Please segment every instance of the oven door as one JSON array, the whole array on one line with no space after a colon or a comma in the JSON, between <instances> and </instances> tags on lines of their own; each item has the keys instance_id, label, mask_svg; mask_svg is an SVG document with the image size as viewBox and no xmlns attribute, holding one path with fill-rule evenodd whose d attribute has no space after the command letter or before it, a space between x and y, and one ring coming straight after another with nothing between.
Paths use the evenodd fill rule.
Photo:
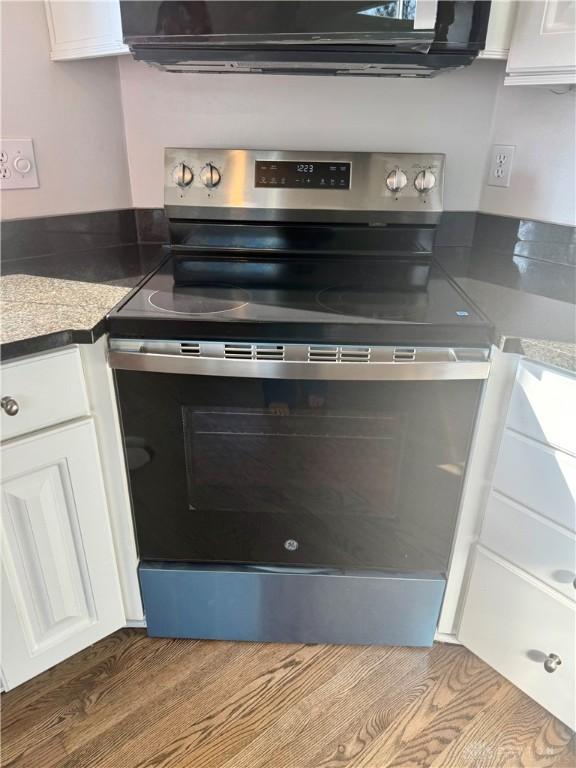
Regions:
<instances>
[{"instance_id":1,"label":"oven door","mask_svg":"<svg viewBox=\"0 0 576 768\"><path fill-rule=\"evenodd\" d=\"M142 559L213 563L297 565L379 569L397 573L445 573L447 565L473 425L488 362L454 359L450 362L280 362L238 358L222 359L128 352L122 344L110 353L119 398L139 550ZM479 358L485 353L472 351Z\"/></svg>"}]
</instances>

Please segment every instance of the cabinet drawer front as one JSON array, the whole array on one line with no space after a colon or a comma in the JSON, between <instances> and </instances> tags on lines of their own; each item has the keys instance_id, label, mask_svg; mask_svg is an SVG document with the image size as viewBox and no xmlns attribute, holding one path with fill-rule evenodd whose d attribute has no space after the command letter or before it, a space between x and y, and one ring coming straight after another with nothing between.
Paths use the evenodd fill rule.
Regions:
<instances>
[{"instance_id":1,"label":"cabinet drawer front","mask_svg":"<svg viewBox=\"0 0 576 768\"><path fill-rule=\"evenodd\" d=\"M17 402L18 412L14 415L9 415L2 407L1 418L2 439L7 439L75 418L89 414L89 404L85 388L82 367L79 352L75 347L40 357L26 358L2 365L2 383L1 396L11 398Z\"/></svg>"},{"instance_id":2,"label":"cabinet drawer front","mask_svg":"<svg viewBox=\"0 0 576 768\"><path fill-rule=\"evenodd\" d=\"M576 616L574 605L544 587L540 588L528 577L524 578L517 570L478 547L476 553L459 634L462 643L561 720L572 728L576 726L574 682L576 671L574 663L575 626ZM556 654L562 663L553 673L547 672L544 665L549 654Z\"/></svg>"},{"instance_id":3,"label":"cabinet drawer front","mask_svg":"<svg viewBox=\"0 0 576 768\"><path fill-rule=\"evenodd\" d=\"M540 516L493 492L489 498L480 538L481 543L492 550L571 599L576 601L576 537Z\"/></svg>"},{"instance_id":4,"label":"cabinet drawer front","mask_svg":"<svg viewBox=\"0 0 576 768\"><path fill-rule=\"evenodd\" d=\"M549 444L566 451L576 454L576 413L569 405L576 403L576 377L571 374L523 361L519 368L511 400L507 422L507 426L541 442Z\"/></svg>"},{"instance_id":5,"label":"cabinet drawer front","mask_svg":"<svg viewBox=\"0 0 576 768\"><path fill-rule=\"evenodd\" d=\"M502 442L494 476L493 488L496 490L572 531L576 530L576 459L561 451L555 450L517 434L506 430Z\"/></svg>"}]
</instances>

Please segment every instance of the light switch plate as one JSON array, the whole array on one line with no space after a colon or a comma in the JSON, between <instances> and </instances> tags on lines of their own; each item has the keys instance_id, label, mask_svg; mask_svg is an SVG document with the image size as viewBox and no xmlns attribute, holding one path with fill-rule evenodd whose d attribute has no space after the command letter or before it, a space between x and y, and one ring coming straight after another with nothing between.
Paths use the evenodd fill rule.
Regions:
<instances>
[{"instance_id":1,"label":"light switch plate","mask_svg":"<svg viewBox=\"0 0 576 768\"><path fill-rule=\"evenodd\" d=\"M0 141L0 189L4 190L39 187L36 163L32 139L2 139Z\"/></svg>"},{"instance_id":2,"label":"light switch plate","mask_svg":"<svg viewBox=\"0 0 576 768\"><path fill-rule=\"evenodd\" d=\"M510 182L514 154L516 146L510 145L493 145L491 152L489 172L487 184L491 186L510 187Z\"/></svg>"}]
</instances>

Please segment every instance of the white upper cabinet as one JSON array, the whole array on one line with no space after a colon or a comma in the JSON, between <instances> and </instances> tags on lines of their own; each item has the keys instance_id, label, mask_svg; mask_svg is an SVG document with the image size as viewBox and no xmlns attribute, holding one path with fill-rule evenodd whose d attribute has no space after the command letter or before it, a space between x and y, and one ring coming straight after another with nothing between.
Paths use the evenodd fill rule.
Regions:
<instances>
[{"instance_id":1,"label":"white upper cabinet","mask_svg":"<svg viewBox=\"0 0 576 768\"><path fill-rule=\"evenodd\" d=\"M80 2L61 2L61 0L46 0L45 5L51 44L51 59L55 61L83 59L128 53L128 47L123 44L119 0L84 0Z\"/></svg>"},{"instance_id":2,"label":"white upper cabinet","mask_svg":"<svg viewBox=\"0 0 576 768\"><path fill-rule=\"evenodd\" d=\"M479 58L484 59L493 59L506 60L508 57L514 26L517 10L518 0L500 0L497 2L492 2L487 33L485 46L484 50L480 52Z\"/></svg>"},{"instance_id":3,"label":"white upper cabinet","mask_svg":"<svg viewBox=\"0 0 576 768\"><path fill-rule=\"evenodd\" d=\"M532 0L519 4L507 65L506 85L552 85L576 83L576 0Z\"/></svg>"}]
</instances>

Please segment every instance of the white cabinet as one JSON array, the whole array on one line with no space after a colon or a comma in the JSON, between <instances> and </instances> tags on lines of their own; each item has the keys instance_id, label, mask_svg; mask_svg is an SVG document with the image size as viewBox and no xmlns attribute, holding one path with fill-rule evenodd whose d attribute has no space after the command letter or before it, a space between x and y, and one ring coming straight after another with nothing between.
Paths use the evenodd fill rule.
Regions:
<instances>
[{"instance_id":1,"label":"white cabinet","mask_svg":"<svg viewBox=\"0 0 576 768\"><path fill-rule=\"evenodd\" d=\"M459 638L463 644L561 720L572 728L576 725L575 669L574 658L576 613L574 604L539 583L494 554L478 547L475 553L472 577L466 599L466 608L460 628Z\"/></svg>"},{"instance_id":2,"label":"white cabinet","mask_svg":"<svg viewBox=\"0 0 576 768\"><path fill-rule=\"evenodd\" d=\"M490 14L485 46L484 50L480 52L479 58L484 59L495 59L506 60L508 56L512 37L518 4L518 0L500 0L491 3Z\"/></svg>"},{"instance_id":3,"label":"white cabinet","mask_svg":"<svg viewBox=\"0 0 576 768\"><path fill-rule=\"evenodd\" d=\"M63 2L59 0L45 0L46 13L51 44L51 59L55 61L81 59L116 55L128 53L128 48L123 43L119 0L82 0L82 2Z\"/></svg>"},{"instance_id":4,"label":"white cabinet","mask_svg":"<svg viewBox=\"0 0 576 768\"><path fill-rule=\"evenodd\" d=\"M2 670L6 687L11 688L52 666L121 627L125 621L93 420L88 418L6 443L2 448Z\"/></svg>"},{"instance_id":5,"label":"white cabinet","mask_svg":"<svg viewBox=\"0 0 576 768\"><path fill-rule=\"evenodd\" d=\"M507 67L506 85L552 85L576 83L576 3L572 0L532 0L528 2L520 2L513 31Z\"/></svg>"},{"instance_id":6,"label":"white cabinet","mask_svg":"<svg viewBox=\"0 0 576 768\"><path fill-rule=\"evenodd\" d=\"M78 347L72 346L45 354L16 359L2 366L1 454L2 464L0 533L2 538L2 671L5 687L12 688L126 624L126 615L137 620L143 617L137 579L137 561L125 470L114 398L102 342L90 346L90 353L82 357Z\"/></svg>"},{"instance_id":7,"label":"white cabinet","mask_svg":"<svg viewBox=\"0 0 576 768\"><path fill-rule=\"evenodd\" d=\"M575 431L576 375L522 360L518 369L481 526L471 560L457 637L466 646L572 728L576 728L576 682L573 660L576 643L576 465L574 437Z\"/></svg>"},{"instance_id":8,"label":"white cabinet","mask_svg":"<svg viewBox=\"0 0 576 768\"><path fill-rule=\"evenodd\" d=\"M1 378L2 408L0 412L1 439L5 440L79 417L89 415L90 411L80 357L76 348L71 347L56 351L50 354L19 359L2 365Z\"/></svg>"}]
</instances>

